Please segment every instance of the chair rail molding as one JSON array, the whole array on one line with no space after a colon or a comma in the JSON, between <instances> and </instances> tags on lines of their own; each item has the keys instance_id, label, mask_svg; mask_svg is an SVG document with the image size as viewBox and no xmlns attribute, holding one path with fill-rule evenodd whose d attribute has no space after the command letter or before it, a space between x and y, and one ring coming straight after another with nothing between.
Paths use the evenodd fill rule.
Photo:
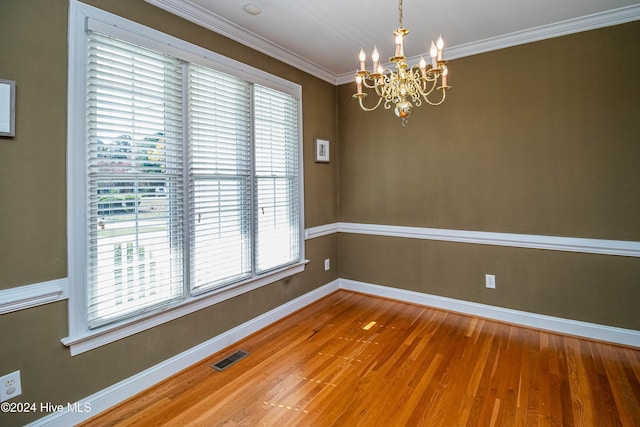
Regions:
<instances>
[{"instance_id":1,"label":"chair rail molding","mask_svg":"<svg viewBox=\"0 0 640 427\"><path fill-rule=\"evenodd\" d=\"M509 233L431 228L375 224L338 222L308 229L305 238L309 239L335 233L346 233L442 241L537 249L635 257L640 257L640 242L634 241L598 239L559 236L537 235Z\"/></svg>"},{"instance_id":2,"label":"chair rail molding","mask_svg":"<svg viewBox=\"0 0 640 427\"><path fill-rule=\"evenodd\" d=\"M640 242L555 236L536 235L430 228L342 222L337 222L308 228L305 231L305 239L309 240L337 233L346 233L442 241L550 250L634 257L640 257ZM57 301L68 299L68 278L63 278L49 281L0 290L0 315Z\"/></svg>"},{"instance_id":3,"label":"chair rail molding","mask_svg":"<svg viewBox=\"0 0 640 427\"><path fill-rule=\"evenodd\" d=\"M0 315L34 307L41 305L63 300L68 298L68 282L67 278L62 278L54 280L16 287L8 289L0 290Z\"/></svg>"},{"instance_id":4,"label":"chair rail molding","mask_svg":"<svg viewBox=\"0 0 640 427\"><path fill-rule=\"evenodd\" d=\"M314 227L307 228L305 231L305 240L307 240L332 234L337 233L338 231L338 223L332 223L330 224L322 225Z\"/></svg>"}]
</instances>

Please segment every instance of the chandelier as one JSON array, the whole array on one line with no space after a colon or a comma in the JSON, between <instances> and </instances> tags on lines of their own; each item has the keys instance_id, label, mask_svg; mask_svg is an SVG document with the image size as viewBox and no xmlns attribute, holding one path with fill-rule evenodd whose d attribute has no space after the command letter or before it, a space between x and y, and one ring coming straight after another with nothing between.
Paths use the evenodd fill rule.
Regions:
<instances>
[{"instance_id":1,"label":"chandelier","mask_svg":"<svg viewBox=\"0 0 640 427\"><path fill-rule=\"evenodd\" d=\"M366 111L372 111L376 109L384 102L384 108L389 109L394 105L394 112L402 121L403 126L405 126L414 106L422 105L423 100L429 104L435 106L442 104L445 99L447 90L451 88L447 84L448 68L442 54L444 44L441 35L435 44L432 40L430 50L431 61L429 67L422 56L419 62L409 68L404 53L404 40L409 31L403 27L403 11L402 0L399 0L399 27L394 31L395 41L395 55L388 60L395 65L396 71L383 67L379 60L379 53L375 45L372 54L373 67L370 71L366 69L366 55L362 48L359 54L360 68L356 74L357 93L352 96L358 99L361 108ZM374 90L379 99L374 107L368 108L363 104L363 100L368 94L363 91L363 87Z\"/></svg>"}]
</instances>

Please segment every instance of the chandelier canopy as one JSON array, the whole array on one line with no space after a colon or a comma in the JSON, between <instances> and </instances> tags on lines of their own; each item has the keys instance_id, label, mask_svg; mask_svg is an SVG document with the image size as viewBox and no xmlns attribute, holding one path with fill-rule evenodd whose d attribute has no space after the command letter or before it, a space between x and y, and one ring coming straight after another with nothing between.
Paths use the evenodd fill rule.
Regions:
<instances>
[{"instance_id":1,"label":"chandelier canopy","mask_svg":"<svg viewBox=\"0 0 640 427\"><path fill-rule=\"evenodd\" d=\"M444 44L441 35L435 44L432 40L430 49L431 63L428 65L422 56L419 63L409 67L404 54L404 40L409 31L403 27L403 0L399 0L399 27L394 31L395 41L395 55L388 60L395 65L395 70L383 67L379 60L379 53L375 44L372 54L373 65L371 71L367 70L365 62L367 58L362 48L359 55L360 67L356 74L357 93L352 96L358 99L361 108L366 111L372 111L376 109L384 102L384 108L389 109L394 105L394 112L402 121L403 126L406 125L414 105L418 106L422 105L423 100L430 105L434 106L442 104L445 99L447 90L451 88L447 83L448 70L447 61L443 60L443 48ZM363 86L374 91L378 98L378 102L370 109L363 104L363 99L368 95L363 90Z\"/></svg>"}]
</instances>

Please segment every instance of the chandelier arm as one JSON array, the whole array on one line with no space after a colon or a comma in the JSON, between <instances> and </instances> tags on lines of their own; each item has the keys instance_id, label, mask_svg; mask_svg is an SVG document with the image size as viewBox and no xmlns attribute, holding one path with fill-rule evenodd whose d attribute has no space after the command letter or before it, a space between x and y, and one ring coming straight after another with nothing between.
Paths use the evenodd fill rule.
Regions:
<instances>
[{"instance_id":1,"label":"chandelier arm","mask_svg":"<svg viewBox=\"0 0 640 427\"><path fill-rule=\"evenodd\" d=\"M370 75L367 75L366 77L362 79L362 81L365 87L371 89L375 89L376 85L376 80L371 78Z\"/></svg>"},{"instance_id":2,"label":"chandelier arm","mask_svg":"<svg viewBox=\"0 0 640 427\"><path fill-rule=\"evenodd\" d=\"M381 81L375 85L375 89L376 95L382 98L385 98L384 91L387 86L386 87L386 83L383 83L381 78Z\"/></svg>"},{"instance_id":3,"label":"chandelier arm","mask_svg":"<svg viewBox=\"0 0 640 427\"><path fill-rule=\"evenodd\" d=\"M427 97L433 92L436 87L437 81L437 77L432 80L425 80L423 83L423 87L420 88L421 95L426 98ZM431 83L430 87L427 91L427 84Z\"/></svg>"},{"instance_id":4,"label":"chandelier arm","mask_svg":"<svg viewBox=\"0 0 640 427\"><path fill-rule=\"evenodd\" d=\"M440 76L439 72L434 73L424 72L414 65L410 70L410 76L412 80L412 86L416 91L411 93L412 100L417 101L422 97L425 101L431 105L439 105L444 101L432 102L429 97L437 87L437 83ZM421 104L416 103L416 107Z\"/></svg>"},{"instance_id":5,"label":"chandelier arm","mask_svg":"<svg viewBox=\"0 0 640 427\"><path fill-rule=\"evenodd\" d=\"M365 111L369 111L367 112L373 111L379 107L382 101L382 98L378 98L378 102L377 103L374 107L370 108L365 107L363 103L363 97L358 97L360 107Z\"/></svg>"},{"instance_id":6,"label":"chandelier arm","mask_svg":"<svg viewBox=\"0 0 640 427\"><path fill-rule=\"evenodd\" d=\"M437 106L442 104L445 100L446 96L446 92L447 88L445 87L440 87L437 89L442 89L442 96L441 100L437 102L433 102L429 100L426 96L423 96L424 100L429 104L433 106Z\"/></svg>"}]
</instances>

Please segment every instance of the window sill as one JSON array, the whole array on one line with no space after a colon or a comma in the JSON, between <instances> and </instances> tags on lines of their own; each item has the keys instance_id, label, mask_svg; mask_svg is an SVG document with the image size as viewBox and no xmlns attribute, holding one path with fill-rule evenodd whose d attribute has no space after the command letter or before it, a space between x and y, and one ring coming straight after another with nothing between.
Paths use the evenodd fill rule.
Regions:
<instances>
[{"instance_id":1,"label":"window sill","mask_svg":"<svg viewBox=\"0 0 640 427\"><path fill-rule=\"evenodd\" d=\"M136 319L129 319L125 323L110 325L97 331L89 331L84 334L64 338L60 341L66 346L70 347L70 354L74 356L113 342L154 327L250 291L304 271L306 265L309 261L305 260L300 262L272 272L264 276L239 283L231 287L188 298L177 305L169 307L162 311L149 316Z\"/></svg>"}]
</instances>

